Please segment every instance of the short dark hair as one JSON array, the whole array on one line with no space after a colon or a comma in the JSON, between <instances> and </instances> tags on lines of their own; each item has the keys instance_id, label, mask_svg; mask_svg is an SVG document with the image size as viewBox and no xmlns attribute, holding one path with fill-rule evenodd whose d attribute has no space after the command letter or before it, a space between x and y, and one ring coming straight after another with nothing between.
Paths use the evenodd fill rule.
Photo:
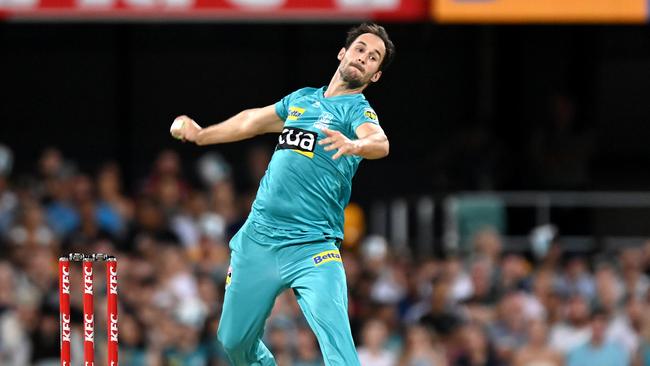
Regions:
<instances>
[{"instance_id":1,"label":"short dark hair","mask_svg":"<svg viewBox=\"0 0 650 366\"><path fill-rule=\"evenodd\" d=\"M347 50L350 46L360 35L367 33L373 34L380 38L384 43L386 52L378 69L383 70L387 68L393 60L395 51L395 47L393 43L390 39L387 32L384 27L373 23L362 23L361 25L352 28L348 31L345 46Z\"/></svg>"}]
</instances>

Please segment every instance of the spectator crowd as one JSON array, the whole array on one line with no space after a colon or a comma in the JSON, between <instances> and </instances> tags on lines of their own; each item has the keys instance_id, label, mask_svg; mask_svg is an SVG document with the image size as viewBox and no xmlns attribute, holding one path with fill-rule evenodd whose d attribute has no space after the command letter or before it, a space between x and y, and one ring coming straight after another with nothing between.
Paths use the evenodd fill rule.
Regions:
<instances>
[{"instance_id":1,"label":"spectator crowd","mask_svg":"<svg viewBox=\"0 0 650 366\"><path fill-rule=\"evenodd\" d=\"M260 148L251 151L247 178L235 177L224 160L216 154L202 157L198 165L200 184L185 180L178 156L172 151L162 151L145 179L127 193L119 164L107 162L93 172L82 172L57 149L44 150L32 175L16 177L11 174L11 150L0 146L0 365L56 365L59 361L57 258L66 252L112 253L118 257L120 360L121 365L229 365L216 337L229 261L228 241L244 221L271 152ZM395 250L384 237L357 234L363 231L357 216L355 233L342 247L349 292L349 315L362 366L560 366L600 366L650 365L650 246L626 247L611 255L564 251L561 238L555 238L544 256L530 256L527 251L505 252L499 232L487 226L472 237L470 252L423 258ZM265 330L265 340L280 366L309 366L324 365L317 343L290 290L279 295ZM72 265L72 364L82 364L81 267ZM95 264L96 359L100 366L105 358L105 309L103 265ZM248 180L248 184L235 184L237 179Z\"/></svg>"}]
</instances>

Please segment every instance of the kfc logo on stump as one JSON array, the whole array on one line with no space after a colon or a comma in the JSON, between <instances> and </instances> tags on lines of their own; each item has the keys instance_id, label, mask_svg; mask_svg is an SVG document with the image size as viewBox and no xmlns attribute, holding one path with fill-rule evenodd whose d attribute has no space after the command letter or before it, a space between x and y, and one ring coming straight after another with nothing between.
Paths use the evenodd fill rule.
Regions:
<instances>
[{"instance_id":1,"label":"kfc logo on stump","mask_svg":"<svg viewBox=\"0 0 650 366\"><path fill-rule=\"evenodd\" d=\"M94 344L94 315L92 314L86 314L84 317L84 340L87 342L93 342Z\"/></svg>"},{"instance_id":2,"label":"kfc logo on stump","mask_svg":"<svg viewBox=\"0 0 650 366\"><path fill-rule=\"evenodd\" d=\"M117 294L117 269L114 267L110 267L109 278L109 293L112 294Z\"/></svg>"},{"instance_id":3,"label":"kfc logo on stump","mask_svg":"<svg viewBox=\"0 0 650 366\"><path fill-rule=\"evenodd\" d=\"M61 314L61 338L62 342L68 342L68 344L71 340L70 314Z\"/></svg>"},{"instance_id":4,"label":"kfc logo on stump","mask_svg":"<svg viewBox=\"0 0 650 366\"><path fill-rule=\"evenodd\" d=\"M62 272L61 289L63 294L70 294L70 284L69 269L68 267L64 267L62 268Z\"/></svg>"},{"instance_id":5,"label":"kfc logo on stump","mask_svg":"<svg viewBox=\"0 0 650 366\"><path fill-rule=\"evenodd\" d=\"M84 294L87 294L92 295L93 293L93 274L92 267L84 267Z\"/></svg>"}]
</instances>

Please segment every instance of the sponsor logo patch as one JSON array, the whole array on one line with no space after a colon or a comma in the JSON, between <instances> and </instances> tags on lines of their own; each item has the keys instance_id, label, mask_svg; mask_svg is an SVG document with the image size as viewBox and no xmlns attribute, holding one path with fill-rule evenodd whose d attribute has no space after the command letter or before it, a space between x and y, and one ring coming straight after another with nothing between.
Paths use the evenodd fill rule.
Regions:
<instances>
[{"instance_id":1,"label":"sponsor logo patch","mask_svg":"<svg viewBox=\"0 0 650 366\"><path fill-rule=\"evenodd\" d=\"M342 262L341 256L339 250L328 250L330 251L325 251L318 254L312 257L315 266L318 266L325 263L330 262Z\"/></svg>"},{"instance_id":2,"label":"sponsor logo patch","mask_svg":"<svg viewBox=\"0 0 650 366\"><path fill-rule=\"evenodd\" d=\"M278 143L276 150L288 149L310 158L313 158L315 146L315 142L317 138L317 134L314 132L298 128L289 127L285 127L280 135L278 139Z\"/></svg>"},{"instance_id":3,"label":"sponsor logo patch","mask_svg":"<svg viewBox=\"0 0 650 366\"><path fill-rule=\"evenodd\" d=\"M291 106L290 108L289 106L289 111L288 115L287 120L298 120L298 118L306 111L304 110L306 109L302 108Z\"/></svg>"},{"instance_id":4,"label":"sponsor logo patch","mask_svg":"<svg viewBox=\"0 0 650 366\"><path fill-rule=\"evenodd\" d=\"M363 115L368 119L374 122L376 122L378 119L377 114L372 109L368 108L367 107L364 111Z\"/></svg>"}]
</instances>

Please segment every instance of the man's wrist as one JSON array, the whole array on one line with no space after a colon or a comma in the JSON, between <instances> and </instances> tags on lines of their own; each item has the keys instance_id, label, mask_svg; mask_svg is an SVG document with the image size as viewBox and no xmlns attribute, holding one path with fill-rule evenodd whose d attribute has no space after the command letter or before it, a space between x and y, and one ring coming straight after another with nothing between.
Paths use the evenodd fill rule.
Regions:
<instances>
[{"instance_id":1,"label":"man's wrist","mask_svg":"<svg viewBox=\"0 0 650 366\"><path fill-rule=\"evenodd\" d=\"M359 140L354 140L353 142L355 146L355 155L357 155L362 156L364 152L365 148L366 145L367 147L367 141L364 141L364 139L357 139Z\"/></svg>"},{"instance_id":2,"label":"man's wrist","mask_svg":"<svg viewBox=\"0 0 650 366\"><path fill-rule=\"evenodd\" d=\"M199 139L200 130L194 132L190 132L189 136L187 136L187 140L196 144L199 145L198 141Z\"/></svg>"}]
</instances>

